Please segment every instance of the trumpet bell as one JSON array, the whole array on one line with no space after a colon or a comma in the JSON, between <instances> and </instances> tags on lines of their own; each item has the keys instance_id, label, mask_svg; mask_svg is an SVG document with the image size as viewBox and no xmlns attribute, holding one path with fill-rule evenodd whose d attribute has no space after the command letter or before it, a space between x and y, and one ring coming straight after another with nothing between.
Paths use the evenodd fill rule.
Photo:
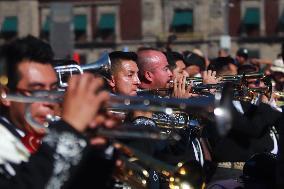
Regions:
<instances>
[{"instance_id":1,"label":"trumpet bell","mask_svg":"<svg viewBox=\"0 0 284 189\"><path fill-rule=\"evenodd\" d=\"M198 189L204 189L205 187L205 180L203 171L202 167L199 162L195 161L191 161L183 164L181 163L178 164L178 168L174 175L173 176L169 178L169 188L172 189L180 188L183 189L191 188Z\"/></svg>"},{"instance_id":2,"label":"trumpet bell","mask_svg":"<svg viewBox=\"0 0 284 189\"><path fill-rule=\"evenodd\" d=\"M103 75L108 74L109 71L111 67L111 62L108 53L104 53L97 61L81 66L76 64L65 65L59 66L55 66L54 68L56 72L58 77L59 85L61 88L65 88L69 85L67 85L68 78L74 74L82 74L85 72L90 72L96 74L101 74Z\"/></svg>"}]
</instances>

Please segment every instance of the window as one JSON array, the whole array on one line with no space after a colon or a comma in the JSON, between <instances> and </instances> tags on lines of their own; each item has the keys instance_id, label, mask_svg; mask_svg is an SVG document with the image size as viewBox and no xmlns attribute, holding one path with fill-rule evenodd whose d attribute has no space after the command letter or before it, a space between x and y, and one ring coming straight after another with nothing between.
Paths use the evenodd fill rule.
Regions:
<instances>
[{"instance_id":1,"label":"window","mask_svg":"<svg viewBox=\"0 0 284 189\"><path fill-rule=\"evenodd\" d=\"M99 37L100 37L104 40L110 41L114 40L115 34L115 14L111 13L105 13L107 14L102 14L100 17L98 28L98 33Z\"/></svg>"},{"instance_id":2,"label":"window","mask_svg":"<svg viewBox=\"0 0 284 189\"><path fill-rule=\"evenodd\" d=\"M249 58L260 58L260 51L257 49L249 49Z\"/></svg>"},{"instance_id":3,"label":"window","mask_svg":"<svg viewBox=\"0 0 284 189\"><path fill-rule=\"evenodd\" d=\"M45 22L44 20L42 27L41 28L41 38L42 38L46 40L50 39L49 38L50 30L50 25L51 21L50 16L46 16Z\"/></svg>"},{"instance_id":4,"label":"window","mask_svg":"<svg viewBox=\"0 0 284 189\"><path fill-rule=\"evenodd\" d=\"M283 32L284 32L284 11L283 9L280 19L279 17L278 27L278 31Z\"/></svg>"},{"instance_id":5,"label":"window","mask_svg":"<svg viewBox=\"0 0 284 189\"><path fill-rule=\"evenodd\" d=\"M245 14L243 20L243 32L247 34L247 36L259 36L260 32L260 13L259 8L247 8L245 12Z\"/></svg>"},{"instance_id":6,"label":"window","mask_svg":"<svg viewBox=\"0 0 284 189\"><path fill-rule=\"evenodd\" d=\"M192 32L193 30L193 11L191 10L176 10L174 13L173 21L172 22L171 29L175 32L179 33L186 32Z\"/></svg>"},{"instance_id":7,"label":"window","mask_svg":"<svg viewBox=\"0 0 284 189\"><path fill-rule=\"evenodd\" d=\"M17 37L18 29L18 18L15 16L8 16L10 17L5 17L1 27L1 37L5 38L6 39L10 39L16 37Z\"/></svg>"},{"instance_id":8,"label":"window","mask_svg":"<svg viewBox=\"0 0 284 189\"><path fill-rule=\"evenodd\" d=\"M86 41L87 35L86 36L87 24L87 16L85 15L75 15L73 19L74 28L75 36L75 40L78 41Z\"/></svg>"}]
</instances>

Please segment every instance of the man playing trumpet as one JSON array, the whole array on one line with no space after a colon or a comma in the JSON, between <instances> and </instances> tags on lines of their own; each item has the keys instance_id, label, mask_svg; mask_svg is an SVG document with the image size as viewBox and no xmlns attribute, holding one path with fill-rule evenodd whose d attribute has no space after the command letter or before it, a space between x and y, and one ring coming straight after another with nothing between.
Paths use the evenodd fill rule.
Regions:
<instances>
[{"instance_id":1,"label":"man playing trumpet","mask_svg":"<svg viewBox=\"0 0 284 189\"><path fill-rule=\"evenodd\" d=\"M89 74L85 74L81 76L75 76L70 79L62 107L62 120L49 126L49 132L44 134L42 130L36 129L27 123L24 117L25 111L24 105L7 99L1 99L0 142L0 188L58 188L76 186L76 168L84 164L83 158L89 147L89 142L82 134L89 128L95 127L94 118L97 114L102 104L108 100L109 96L107 93L99 90L103 84L102 80L95 77ZM44 90L52 90L56 89L57 78L51 64L53 53L49 45L34 37L30 36L13 41L9 44L4 45L1 49L1 59L7 63L9 82L6 89L1 89L1 93L15 93L24 96L31 96L33 91ZM43 102L31 104L31 111L33 119L40 123L44 123L46 114L54 114L56 104ZM105 188L105 178L100 170L105 170L100 168L101 162L97 162L96 171L93 172L92 176L97 175L96 186L101 188ZM31 144L32 140L22 140L31 134L41 135L41 144L38 143L38 149L32 148ZM95 143L95 140L91 140L90 143Z\"/></svg>"}]
</instances>

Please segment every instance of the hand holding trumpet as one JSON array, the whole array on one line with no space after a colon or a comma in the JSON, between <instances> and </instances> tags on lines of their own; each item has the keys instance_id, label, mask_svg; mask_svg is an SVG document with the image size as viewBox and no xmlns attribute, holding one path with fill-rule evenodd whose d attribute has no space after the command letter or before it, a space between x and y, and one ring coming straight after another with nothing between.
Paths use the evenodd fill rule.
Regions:
<instances>
[{"instance_id":1,"label":"hand holding trumpet","mask_svg":"<svg viewBox=\"0 0 284 189\"><path fill-rule=\"evenodd\" d=\"M94 116L96 116L98 112L100 107L109 99L108 93L104 91L99 91L103 83L102 79L96 78L90 74L85 74L81 75L76 75L70 78L67 90L64 96L62 115L63 120L67 122L80 132L85 131L88 126L94 125Z\"/></svg>"},{"instance_id":2,"label":"hand holding trumpet","mask_svg":"<svg viewBox=\"0 0 284 189\"><path fill-rule=\"evenodd\" d=\"M99 112L99 110L109 99L109 93L105 91L99 91L103 84L103 79L94 77L92 74L85 74L81 75L76 75L70 78L67 89L64 96L63 106L62 113L62 119L68 123L74 128L78 131L83 133L88 129L95 129L98 125L102 126L102 125L108 128L112 128L117 125L118 121L111 113L107 112ZM103 144L107 141L102 137L95 137L90 140L91 144L96 145Z\"/></svg>"}]
</instances>

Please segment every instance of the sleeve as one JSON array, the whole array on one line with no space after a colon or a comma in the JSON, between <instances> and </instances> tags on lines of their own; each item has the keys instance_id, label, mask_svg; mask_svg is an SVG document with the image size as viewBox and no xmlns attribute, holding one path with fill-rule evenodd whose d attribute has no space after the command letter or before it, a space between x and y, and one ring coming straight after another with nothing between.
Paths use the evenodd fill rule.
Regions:
<instances>
[{"instance_id":1,"label":"sleeve","mask_svg":"<svg viewBox=\"0 0 284 189\"><path fill-rule=\"evenodd\" d=\"M261 103L259 106L251 105L246 108L245 109L244 114L239 113L236 109L233 109L233 114L232 131L254 138L257 138L262 136L269 128L270 127L276 124L279 120L281 116L281 113L273 109L268 105Z\"/></svg>"},{"instance_id":2,"label":"sleeve","mask_svg":"<svg viewBox=\"0 0 284 189\"><path fill-rule=\"evenodd\" d=\"M14 189L18 188L25 189L30 189L37 188L35 189L46 188L54 188L52 189L60 188L68 179L71 173L73 167L79 164L83 152L87 145L87 140L74 129L65 122L61 121L50 126L50 131L44 138L38 152L32 155L31 156L28 162L17 165L11 164L14 169L16 174L11 177L7 177L0 173L0 189Z\"/></svg>"}]
</instances>

